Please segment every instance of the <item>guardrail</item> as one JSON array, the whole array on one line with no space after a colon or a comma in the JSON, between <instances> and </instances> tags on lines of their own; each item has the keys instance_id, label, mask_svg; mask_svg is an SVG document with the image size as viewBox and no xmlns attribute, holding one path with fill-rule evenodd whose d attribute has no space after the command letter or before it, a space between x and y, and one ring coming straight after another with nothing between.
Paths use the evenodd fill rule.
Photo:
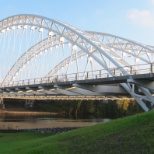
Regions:
<instances>
[{"instance_id":1,"label":"guardrail","mask_svg":"<svg viewBox=\"0 0 154 154\"><path fill-rule=\"evenodd\" d=\"M150 73L154 73L154 63L152 63L150 64L134 65L122 67L116 68L109 68L109 70L111 73L111 74L107 72L108 71L104 69L95 71L81 72L76 73L59 75L40 78L30 79L17 81L13 81L9 83L5 83L1 84L1 87L5 87L20 86L31 85L47 83L54 83L70 81L84 80L93 79L106 78L116 76L114 77L129 75L146 74ZM128 74L123 74L121 70L121 68L125 69L126 70Z\"/></svg>"}]
</instances>

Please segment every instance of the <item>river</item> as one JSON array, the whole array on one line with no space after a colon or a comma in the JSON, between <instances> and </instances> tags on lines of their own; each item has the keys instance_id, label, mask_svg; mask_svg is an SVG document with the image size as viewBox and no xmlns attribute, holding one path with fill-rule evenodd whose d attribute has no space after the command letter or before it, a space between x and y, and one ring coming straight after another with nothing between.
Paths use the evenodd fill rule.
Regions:
<instances>
[{"instance_id":1,"label":"river","mask_svg":"<svg viewBox=\"0 0 154 154\"><path fill-rule=\"evenodd\" d=\"M106 122L110 120L109 119L95 118L92 117L91 119L90 117L86 118L65 118L64 116L48 115L38 115L32 116L28 115L21 115L20 117L20 114L12 116L4 114L0 114L0 128L1 130L6 129L30 129L47 128L57 128L74 127L83 127L97 124L98 123Z\"/></svg>"}]
</instances>

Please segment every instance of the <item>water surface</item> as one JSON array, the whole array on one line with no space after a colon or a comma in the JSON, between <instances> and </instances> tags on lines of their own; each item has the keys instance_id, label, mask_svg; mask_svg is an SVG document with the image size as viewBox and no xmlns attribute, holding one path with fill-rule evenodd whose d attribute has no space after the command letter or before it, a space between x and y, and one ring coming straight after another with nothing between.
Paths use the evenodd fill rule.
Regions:
<instances>
[{"instance_id":1,"label":"water surface","mask_svg":"<svg viewBox=\"0 0 154 154\"><path fill-rule=\"evenodd\" d=\"M75 127L82 127L86 126L95 125L95 124L109 121L109 119L95 118L75 118L56 117L54 116L19 116L21 115L16 116L12 116L12 117L4 115L0 115L0 129L27 129L44 128L54 128Z\"/></svg>"}]
</instances>

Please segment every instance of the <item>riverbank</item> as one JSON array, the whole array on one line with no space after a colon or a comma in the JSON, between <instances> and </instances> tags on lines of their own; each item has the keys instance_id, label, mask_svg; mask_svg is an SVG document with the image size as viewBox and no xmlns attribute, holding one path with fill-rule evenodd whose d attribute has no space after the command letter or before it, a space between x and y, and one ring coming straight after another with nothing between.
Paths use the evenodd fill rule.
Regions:
<instances>
[{"instance_id":1,"label":"riverbank","mask_svg":"<svg viewBox=\"0 0 154 154\"><path fill-rule=\"evenodd\" d=\"M74 130L58 134L53 135L49 133L24 132L16 133L0 133L0 153L7 154L15 154L13 153L22 154L35 154L33 153L42 154L56 153L63 154L75 154L79 153L82 154L95 154L93 153L100 154L104 153L107 154L111 153L118 154L122 153L137 154L141 153L154 154L154 142L153 138L154 134L153 127L154 129L154 110L146 113L141 114L137 114L137 115L124 118L117 119L103 124L101 123L97 125L81 128Z\"/></svg>"},{"instance_id":2,"label":"riverbank","mask_svg":"<svg viewBox=\"0 0 154 154\"><path fill-rule=\"evenodd\" d=\"M65 128L69 127L70 128L83 127L95 125L97 124L97 122L85 121L70 120L60 119L54 119L56 120L52 119L54 120L47 122L43 120L38 122L38 124L36 121L32 121L31 123L31 121L17 122L0 122L0 130L18 130L22 129L20 130L36 129L44 129L51 128L49 129L56 128Z\"/></svg>"},{"instance_id":3,"label":"riverbank","mask_svg":"<svg viewBox=\"0 0 154 154\"><path fill-rule=\"evenodd\" d=\"M35 129L0 129L0 133L15 133L28 132L31 133L29 132L34 133L44 133L57 134L65 132L72 130L74 130L79 128L81 127L65 127L63 128L45 128L39 129L41 128Z\"/></svg>"},{"instance_id":4,"label":"riverbank","mask_svg":"<svg viewBox=\"0 0 154 154\"><path fill-rule=\"evenodd\" d=\"M101 122L106 122L110 120L111 119L80 119L66 118L65 115L57 113L49 112L33 112L27 111L23 112L15 111L3 111L1 112L0 113L0 130L14 130L41 129L46 129L51 128L49 129L64 128L73 128L84 127L94 125Z\"/></svg>"},{"instance_id":5,"label":"riverbank","mask_svg":"<svg viewBox=\"0 0 154 154\"><path fill-rule=\"evenodd\" d=\"M42 116L47 115L45 116L49 115L47 116L53 115L57 115L62 113L50 112L42 112L28 111L12 111L4 110L0 110L0 116L26 116L24 115L29 116L38 116L38 115Z\"/></svg>"}]
</instances>

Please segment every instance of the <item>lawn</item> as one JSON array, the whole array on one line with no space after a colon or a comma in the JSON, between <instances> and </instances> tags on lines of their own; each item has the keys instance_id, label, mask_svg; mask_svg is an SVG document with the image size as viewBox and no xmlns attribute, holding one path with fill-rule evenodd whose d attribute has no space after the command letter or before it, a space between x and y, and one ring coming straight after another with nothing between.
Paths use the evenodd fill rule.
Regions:
<instances>
[{"instance_id":1,"label":"lawn","mask_svg":"<svg viewBox=\"0 0 154 154\"><path fill-rule=\"evenodd\" d=\"M94 126L91 126L59 134L54 135L45 133L32 133L28 132L16 133L0 133L0 154L51 154L49 153L56 154L104 154L147 154L154 154L154 110L149 112L140 114L133 116L118 119L105 123L98 124Z\"/></svg>"}]
</instances>

